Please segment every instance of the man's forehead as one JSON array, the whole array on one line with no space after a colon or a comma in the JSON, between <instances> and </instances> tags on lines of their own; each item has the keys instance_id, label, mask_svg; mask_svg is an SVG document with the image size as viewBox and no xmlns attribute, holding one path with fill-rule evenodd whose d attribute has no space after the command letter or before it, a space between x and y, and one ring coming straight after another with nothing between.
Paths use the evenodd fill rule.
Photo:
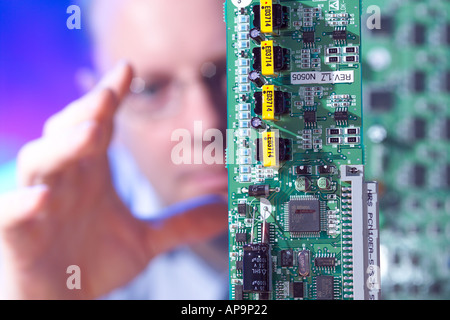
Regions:
<instances>
[{"instance_id":1,"label":"man's forehead","mask_svg":"<svg viewBox=\"0 0 450 320\"><path fill-rule=\"evenodd\" d=\"M148 59L159 60L154 63L169 64L171 59L175 64L177 59L186 60L200 60L209 55L211 59L225 52L225 27L222 16L222 3L218 0L112 0L96 0L92 14L93 19L102 19L93 23L95 29L97 46L106 54L112 55L111 60L124 58Z\"/></svg>"}]
</instances>

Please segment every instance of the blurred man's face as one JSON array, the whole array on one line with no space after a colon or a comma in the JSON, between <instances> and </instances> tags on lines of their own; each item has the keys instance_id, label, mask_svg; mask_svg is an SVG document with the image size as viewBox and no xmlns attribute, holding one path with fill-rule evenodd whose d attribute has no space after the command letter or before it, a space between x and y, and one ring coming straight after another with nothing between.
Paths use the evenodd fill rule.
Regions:
<instances>
[{"instance_id":1,"label":"blurred man's face","mask_svg":"<svg viewBox=\"0 0 450 320\"><path fill-rule=\"evenodd\" d=\"M101 72L111 67L119 60L126 59L133 65L137 78L132 87L137 93L131 95L121 108L117 123L117 137L129 148L142 172L146 175L164 202L168 204L193 197L208 194L227 194L227 176L224 164L209 165L205 164L175 165L171 158L172 150L179 142L171 140L173 132L178 129L187 129L191 134L193 147L195 138L199 142L203 137L194 137L194 121L200 121L203 132L212 128L218 128L223 132L226 127L225 58L226 50L225 26L222 15L223 3L219 0L99 0L94 9L94 16L108 16L97 30L97 58ZM212 142L203 142L203 148ZM192 148L192 160L195 154Z\"/></svg>"}]
</instances>

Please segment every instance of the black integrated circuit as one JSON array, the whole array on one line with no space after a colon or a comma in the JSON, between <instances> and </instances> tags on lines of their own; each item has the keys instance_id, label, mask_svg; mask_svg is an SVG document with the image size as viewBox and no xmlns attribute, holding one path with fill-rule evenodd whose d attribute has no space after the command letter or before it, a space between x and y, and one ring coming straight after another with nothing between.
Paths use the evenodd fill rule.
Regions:
<instances>
[{"instance_id":1,"label":"black integrated circuit","mask_svg":"<svg viewBox=\"0 0 450 320\"><path fill-rule=\"evenodd\" d=\"M306 109L303 114L303 118L305 122L306 127L315 127L317 120L317 113L315 109Z\"/></svg>"},{"instance_id":2,"label":"black integrated circuit","mask_svg":"<svg viewBox=\"0 0 450 320\"><path fill-rule=\"evenodd\" d=\"M313 30L304 30L302 34L303 42L307 47L312 46L315 42L315 31Z\"/></svg>"},{"instance_id":3,"label":"black integrated circuit","mask_svg":"<svg viewBox=\"0 0 450 320\"><path fill-rule=\"evenodd\" d=\"M281 267L292 267L293 265L293 250L291 249L287 249L289 250L282 250L280 253L280 263Z\"/></svg>"},{"instance_id":4,"label":"black integrated circuit","mask_svg":"<svg viewBox=\"0 0 450 320\"><path fill-rule=\"evenodd\" d=\"M333 40L338 41L336 42L341 42L346 40L347 38L347 31L344 29L337 29L333 31L332 36Z\"/></svg>"},{"instance_id":5,"label":"black integrated circuit","mask_svg":"<svg viewBox=\"0 0 450 320\"><path fill-rule=\"evenodd\" d=\"M293 233L302 232L320 232L320 201L315 199L296 199L288 201L289 232L295 232Z\"/></svg>"},{"instance_id":6,"label":"black integrated circuit","mask_svg":"<svg viewBox=\"0 0 450 320\"><path fill-rule=\"evenodd\" d=\"M348 110L347 108L343 108L339 107L335 109L334 118L337 124L340 125L346 125L349 119L349 115Z\"/></svg>"},{"instance_id":7,"label":"black integrated circuit","mask_svg":"<svg viewBox=\"0 0 450 320\"><path fill-rule=\"evenodd\" d=\"M297 282L293 282L292 287L293 294L293 298L304 298L304 284L305 283L296 281Z\"/></svg>"},{"instance_id":8,"label":"black integrated circuit","mask_svg":"<svg viewBox=\"0 0 450 320\"><path fill-rule=\"evenodd\" d=\"M334 298L334 277L332 276L320 275L316 277L316 296L317 300L333 300Z\"/></svg>"},{"instance_id":9,"label":"black integrated circuit","mask_svg":"<svg viewBox=\"0 0 450 320\"><path fill-rule=\"evenodd\" d=\"M335 257L316 257L314 261L315 268L316 267L320 268L331 267L335 267L336 261Z\"/></svg>"}]
</instances>

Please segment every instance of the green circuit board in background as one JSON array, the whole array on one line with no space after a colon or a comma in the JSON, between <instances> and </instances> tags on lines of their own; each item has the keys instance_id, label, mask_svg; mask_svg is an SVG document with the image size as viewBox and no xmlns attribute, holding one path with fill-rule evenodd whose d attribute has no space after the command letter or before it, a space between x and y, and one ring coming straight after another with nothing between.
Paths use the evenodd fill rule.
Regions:
<instances>
[{"instance_id":1,"label":"green circuit board in background","mask_svg":"<svg viewBox=\"0 0 450 320\"><path fill-rule=\"evenodd\" d=\"M227 166L229 174L229 250L230 298L240 300L283 299L287 300L358 299L379 299L377 184L364 182L365 157L363 139L361 40L361 5L359 0L321 1L298 1L228 0L225 4L225 18L227 25L227 67L228 105Z\"/></svg>"},{"instance_id":2,"label":"green circuit board in background","mask_svg":"<svg viewBox=\"0 0 450 320\"><path fill-rule=\"evenodd\" d=\"M443 0L426 1L400 0L366 0L364 12L374 4L380 9L381 29L370 29L363 24L363 55L364 128L366 152L366 177L379 181L382 261L382 299L450 299L450 60L450 2ZM377 12L370 10L363 18L368 19Z\"/></svg>"}]
</instances>

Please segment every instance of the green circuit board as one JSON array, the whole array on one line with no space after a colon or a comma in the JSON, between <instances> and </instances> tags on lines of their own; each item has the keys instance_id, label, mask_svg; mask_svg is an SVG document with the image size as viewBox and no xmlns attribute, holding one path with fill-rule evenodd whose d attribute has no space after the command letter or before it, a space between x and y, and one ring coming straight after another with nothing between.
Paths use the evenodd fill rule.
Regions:
<instances>
[{"instance_id":1,"label":"green circuit board","mask_svg":"<svg viewBox=\"0 0 450 320\"><path fill-rule=\"evenodd\" d=\"M228 0L225 4L225 18L227 26L227 67L228 107L227 164L229 175L229 252L230 298L238 300L256 300L277 299L292 300L379 299L379 254L377 198L377 184L365 182L363 137L361 43L361 4L359 0L321 1L298 1Z\"/></svg>"},{"instance_id":2,"label":"green circuit board","mask_svg":"<svg viewBox=\"0 0 450 320\"><path fill-rule=\"evenodd\" d=\"M366 176L379 182L381 243L383 260L382 281L384 299L450 299L450 106L450 2L445 0L426 1L400 0L368 0L363 2L366 9L374 5L379 8L381 29L369 29L363 25L363 78L366 160ZM369 10L367 17L371 16L375 11Z\"/></svg>"}]
</instances>

